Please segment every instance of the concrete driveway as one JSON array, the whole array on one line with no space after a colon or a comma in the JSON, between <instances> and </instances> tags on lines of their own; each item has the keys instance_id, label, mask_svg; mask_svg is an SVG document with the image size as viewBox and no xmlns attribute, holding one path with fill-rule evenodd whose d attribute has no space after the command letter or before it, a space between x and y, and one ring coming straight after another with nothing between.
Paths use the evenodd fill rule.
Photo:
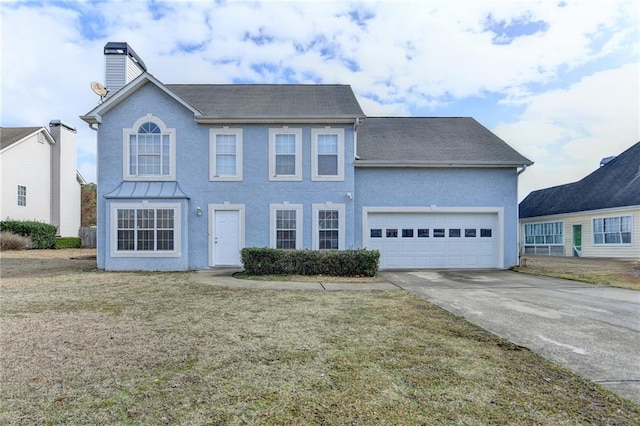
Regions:
<instances>
[{"instance_id":1,"label":"concrete driveway","mask_svg":"<svg viewBox=\"0 0 640 426\"><path fill-rule=\"evenodd\" d=\"M383 272L383 276L390 282L427 300L487 330L516 344L526 347L542 356L610 389L627 398L640 403L640 292L630 290L595 286L572 281L541 277L501 270L483 271L450 270L446 271L423 271Z\"/></svg>"}]
</instances>

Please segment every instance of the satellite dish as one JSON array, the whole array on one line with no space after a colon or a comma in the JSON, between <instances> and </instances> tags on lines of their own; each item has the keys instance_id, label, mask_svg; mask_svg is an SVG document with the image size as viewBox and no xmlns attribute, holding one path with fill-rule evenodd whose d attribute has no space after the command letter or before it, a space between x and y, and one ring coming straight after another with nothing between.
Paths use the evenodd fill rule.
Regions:
<instances>
[{"instance_id":1,"label":"satellite dish","mask_svg":"<svg viewBox=\"0 0 640 426\"><path fill-rule=\"evenodd\" d=\"M108 91L106 87L100 83L95 81L91 83L91 89L98 95L102 98L108 93Z\"/></svg>"}]
</instances>

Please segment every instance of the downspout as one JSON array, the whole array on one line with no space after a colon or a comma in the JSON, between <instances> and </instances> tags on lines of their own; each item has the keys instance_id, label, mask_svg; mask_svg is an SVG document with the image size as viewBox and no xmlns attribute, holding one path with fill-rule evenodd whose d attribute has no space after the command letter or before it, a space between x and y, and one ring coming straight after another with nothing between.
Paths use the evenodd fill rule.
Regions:
<instances>
[{"instance_id":1,"label":"downspout","mask_svg":"<svg viewBox=\"0 0 640 426\"><path fill-rule=\"evenodd\" d=\"M353 128L354 132L354 156L356 160L360 160L359 159L357 148L357 132L358 128L362 123L360 120L360 118L356 118L354 124Z\"/></svg>"},{"instance_id":2,"label":"downspout","mask_svg":"<svg viewBox=\"0 0 640 426\"><path fill-rule=\"evenodd\" d=\"M517 231L517 248L518 252L517 259L517 266L520 267L521 265L521 227L519 219L519 203L516 205L518 206L517 211L517 220L518 224ZM517 176L518 178L521 174L525 172L527 168L527 164L523 164L522 169L517 172Z\"/></svg>"}]
</instances>

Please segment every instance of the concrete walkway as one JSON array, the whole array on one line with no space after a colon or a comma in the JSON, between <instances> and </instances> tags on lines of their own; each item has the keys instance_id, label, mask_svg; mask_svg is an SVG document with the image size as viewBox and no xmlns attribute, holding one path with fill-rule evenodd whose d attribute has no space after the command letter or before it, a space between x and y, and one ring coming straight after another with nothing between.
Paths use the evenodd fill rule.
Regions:
<instances>
[{"instance_id":1,"label":"concrete walkway","mask_svg":"<svg viewBox=\"0 0 640 426\"><path fill-rule=\"evenodd\" d=\"M531 350L548 359L633 401L640 403L640 293L632 290L596 286L572 281L542 277L502 270L482 271L453 270L443 271L389 271L381 273L386 282L360 283L265 281L237 279L231 275L239 269L212 269L194 272L189 278L191 282L234 288L280 290L313 290L317 291L362 290L407 290L503 338Z\"/></svg>"}]
</instances>

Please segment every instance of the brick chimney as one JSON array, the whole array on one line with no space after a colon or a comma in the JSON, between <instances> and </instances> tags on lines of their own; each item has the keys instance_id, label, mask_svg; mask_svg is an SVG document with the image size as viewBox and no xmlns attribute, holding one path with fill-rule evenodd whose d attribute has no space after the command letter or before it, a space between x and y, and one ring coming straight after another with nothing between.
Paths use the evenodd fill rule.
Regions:
<instances>
[{"instance_id":1,"label":"brick chimney","mask_svg":"<svg viewBox=\"0 0 640 426\"><path fill-rule=\"evenodd\" d=\"M105 82L108 92L106 97L113 95L124 86L141 74L147 70L145 64L130 46L125 42L109 42L104 46L105 66Z\"/></svg>"}]
</instances>

